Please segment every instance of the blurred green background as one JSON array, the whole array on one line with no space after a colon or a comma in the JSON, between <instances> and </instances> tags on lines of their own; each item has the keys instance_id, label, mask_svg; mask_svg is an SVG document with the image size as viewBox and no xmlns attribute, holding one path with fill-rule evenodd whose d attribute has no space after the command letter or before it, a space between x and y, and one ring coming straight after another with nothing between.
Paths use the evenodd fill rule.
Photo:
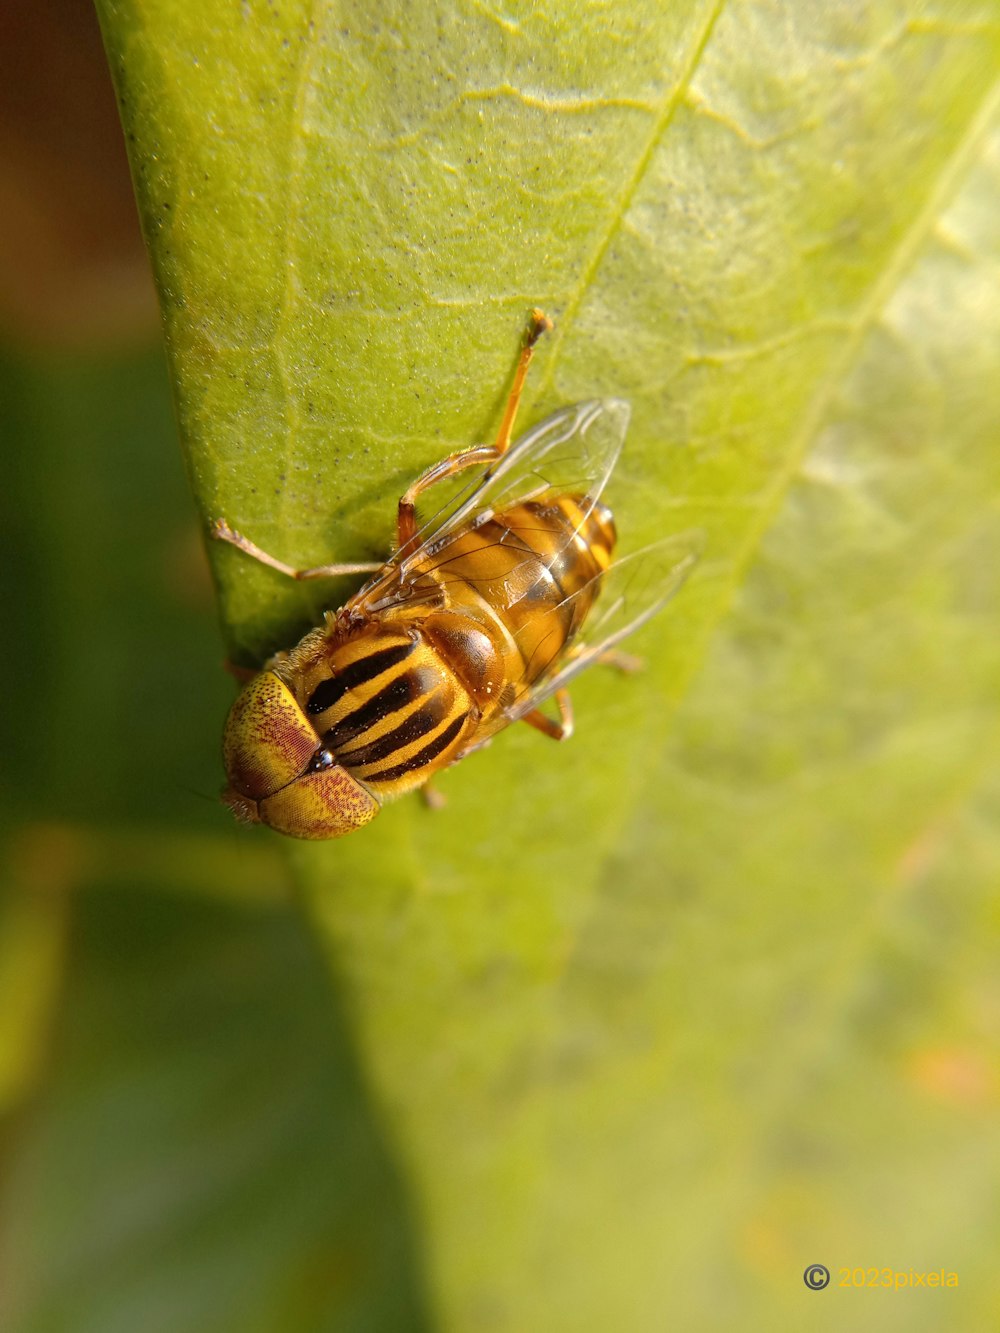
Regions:
<instances>
[{"instance_id":1,"label":"blurred green background","mask_svg":"<svg viewBox=\"0 0 1000 1333\"><path fill-rule=\"evenodd\" d=\"M233 693L216 624L211 585L177 442L157 312L96 16L83 5L54 2L5 11L9 76L0 95L3 254L0 392L6 483L0 491L4 553L2 579L11 691L3 711L3 882L0 903L0 1095L4 1111L0 1326L5 1330L421 1328L420 1284L398 1179L361 1088L334 985L289 893L290 877L275 846L247 843L218 804L220 727Z\"/></svg>"},{"instance_id":2,"label":"blurred green background","mask_svg":"<svg viewBox=\"0 0 1000 1333\"><path fill-rule=\"evenodd\" d=\"M995 963L1000 867L1000 398L1000 23L992 3L461 6L100 4L163 301L174 403L97 20L71 0L17 1L2 19L10 76L0 88L0 398L7 483L0 491L9 690L3 711L0 1092L4 1112L0 1272L2 1333L284 1330L982 1329L997 1311L1000 974ZM441 815L404 801L343 845L299 848L234 826L216 801L227 651L251 660L311 622L325 599L215 551L223 636L197 521L221 512L289 559L367 558L386 549L393 500L420 465L491 430L527 307L538 301L558 318L527 397L527 419L593 393L624 393L636 412L614 502L627 546L696 523L710 538L702 568L673 609L643 637L644 676L581 681L571 748L512 732L448 777ZM884 1270L958 1273L947 1290L850 1286ZM802 1271L820 1261L834 1274L829 1291L806 1291Z\"/></svg>"}]
</instances>

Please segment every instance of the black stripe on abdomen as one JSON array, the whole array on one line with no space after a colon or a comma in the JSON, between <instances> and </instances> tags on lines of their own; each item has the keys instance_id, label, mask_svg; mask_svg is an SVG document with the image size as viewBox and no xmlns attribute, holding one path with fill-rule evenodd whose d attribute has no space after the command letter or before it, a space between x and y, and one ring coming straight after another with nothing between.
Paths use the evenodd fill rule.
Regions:
<instances>
[{"instance_id":1,"label":"black stripe on abdomen","mask_svg":"<svg viewBox=\"0 0 1000 1333\"><path fill-rule=\"evenodd\" d=\"M384 760L434 729L443 719L440 701L432 697L429 701L430 706L419 707L398 726L370 742L359 747L338 752L338 760L345 767L354 768Z\"/></svg>"},{"instance_id":2,"label":"black stripe on abdomen","mask_svg":"<svg viewBox=\"0 0 1000 1333\"><path fill-rule=\"evenodd\" d=\"M361 736L389 714L396 712L433 690L438 680L437 674L430 669L418 667L401 673L382 689L324 733L323 742L336 752Z\"/></svg>"},{"instance_id":3,"label":"black stripe on abdomen","mask_svg":"<svg viewBox=\"0 0 1000 1333\"><path fill-rule=\"evenodd\" d=\"M428 765L448 748L459 734L469 715L467 710L457 717L422 749L404 761L392 767L363 775L364 783L378 783L394 781L420 768Z\"/></svg>"},{"instance_id":4,"label":"black stripe on abdomen","mask_svg":"<svg viewBox=\"0 0 1000 1333\"><path fill-rule=\"evenodd\" d=\"M360 686L405 660L414 649L415 644L413 640L373 652L351 663L317 685L305 706L305 712L311 716L316 716L326 711L340 701L347 692Z\"/></svg>"}]
</instances>

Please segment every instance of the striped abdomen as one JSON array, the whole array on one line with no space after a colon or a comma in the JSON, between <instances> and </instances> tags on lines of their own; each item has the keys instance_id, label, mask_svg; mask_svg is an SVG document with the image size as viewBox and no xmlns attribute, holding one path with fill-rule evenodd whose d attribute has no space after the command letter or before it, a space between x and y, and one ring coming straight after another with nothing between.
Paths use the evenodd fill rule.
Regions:
<instances>
[{"instance_id":1,"label":"striped abdomen","mask_svg":"<svg viewBox=\"0 0 1000 1333\"><path fill-rule=\"evenodd\" d=\"M424 579L436 582L447 609L488 633L503 664L499 672L491 672L487 683L492 685L500 674L503 699L498 702L492 689L484 691L471 681L471 692L484 711L510 699L519 688L533 683L545 674L580 629L598 592L600 575L608 568L617 536L609 509L582 496L562 495L546 501L530 501L493 516L460 533L439 550L420 561Z\"/></svg>"},{"instance_id":2,"label":"striped abdomen","mask_svg":"<svg viewBox=\"0 0 1000 1333\"><path fill-rule=\"evenodd\" d=\"M349 602L332 629L315 631L294 651L294 670L277 669L294 690L301 708L316 729L318 752L329 756L382 798L416 787L502 725L504 708L554 664L585 619L611 557L616 534L609 510L582 497L561 496L545 502L528 502L474 524L418 557L407 570L407 592L369 616L363 609L363 595Z\"/></svg>"}]
</instances>

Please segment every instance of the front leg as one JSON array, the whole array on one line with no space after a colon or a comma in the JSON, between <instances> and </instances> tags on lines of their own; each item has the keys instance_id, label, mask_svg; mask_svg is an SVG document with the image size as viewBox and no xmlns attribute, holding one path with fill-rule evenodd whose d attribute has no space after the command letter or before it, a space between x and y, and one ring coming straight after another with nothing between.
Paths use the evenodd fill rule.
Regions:
<instances>
[{"instance_id":1,"label":"front leg","mask_svg":"<svg viewBox=\"0 0 1000 1333\"><path fill-rule=\"evenodd\" d=\"M375 572L383 567L381 563L347 563L323 565L304 569L298 569L270 555L230 526L226 520L219 518L212 523L209 530L211 537L234 546L260 563L298 581Z\"/></svg>"}]
</instances>

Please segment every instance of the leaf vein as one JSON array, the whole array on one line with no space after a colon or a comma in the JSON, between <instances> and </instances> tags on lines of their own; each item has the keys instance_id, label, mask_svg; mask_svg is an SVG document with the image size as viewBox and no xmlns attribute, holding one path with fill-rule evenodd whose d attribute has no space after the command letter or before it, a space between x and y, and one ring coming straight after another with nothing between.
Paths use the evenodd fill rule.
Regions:
<instances>
[{"instance_id":1,"label":"leaf vein","mask_svg":"<svg viewBox=\"0 0 1000 1333\"><path fill-rule=\"evenodd\" d=\"M644 178L654 154L685 98L724 6L725 0L714 0L690 49L678 80L664 97L649 135L637 160L635 168L621 192L604 230L599 237L562 312L554 333L554 344L545 375L538 381L538 395L542 396L551 383L559 357L559 350L569 328L614 238L624 221L631 202Z\"/></svg>"},{"instance_id":2,"label":"leaf vein","mask_svg":"<svg viewBox=\"0 0 1000 1333\"><path fill-rule=\"evenodd\" d=\"M774 518L821 423L859 355L868 334L874 328L929 235L933 233L942 212L972 166L1000 108L1000 78L990 87L957 147L931 185L923 205L904 234L847 327L849 331L839 355L834 356L828 370L818 384L812 398L789 441L783 464L777 469L764 497L760 520L749 529L732 565L734 591L746 574L755 551Z\"/></svg>"}]
</instances>

